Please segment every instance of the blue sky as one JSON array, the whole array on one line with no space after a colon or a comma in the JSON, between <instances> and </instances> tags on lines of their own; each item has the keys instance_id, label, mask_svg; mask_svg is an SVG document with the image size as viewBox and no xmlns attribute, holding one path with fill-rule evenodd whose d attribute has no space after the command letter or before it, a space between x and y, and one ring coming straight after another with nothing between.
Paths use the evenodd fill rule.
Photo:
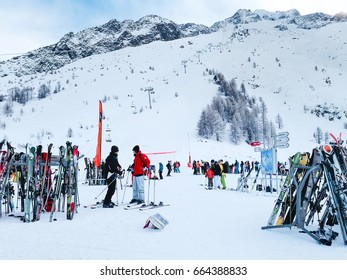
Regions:
<instances>
[{"instance_id":1,"label":"blue sky","mask_svg":"<svg viewBox=\"0 0 347 280\"><path fill-rule=\"evenodd\" d=\"M127 19L136 20L148 14L156 14L179 23L194 22L210 26L215 22L231 16L240 8L254 9L265 9L270 11L285 10L295 8L299 10L302 15L314 12L324 12L330 14L334 14L341 11L347 12L347 1L342 0L218 0L0 0L0 60L12 57L4 54L21 53L57 42L63 35L71 31L77 32L85 28L102 24L112 19L122 20Z\"/></svg>"}]
</instances>

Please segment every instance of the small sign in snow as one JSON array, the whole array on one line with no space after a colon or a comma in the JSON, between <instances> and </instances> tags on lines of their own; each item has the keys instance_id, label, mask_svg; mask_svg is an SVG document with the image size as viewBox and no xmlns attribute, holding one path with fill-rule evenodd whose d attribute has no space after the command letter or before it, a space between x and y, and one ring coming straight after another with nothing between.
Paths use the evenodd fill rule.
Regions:
<instances>
[{"instance_id":1,"label":"small sign in snow","mask_svg":"<svg viewBox=\"0 0 347 280\"><path fill-rule=\"evenodd\" d=\"M289 134L289 132L285 131L281 132L280 132L275 136L280 137L287 137Z\"/></svg>"},{"instance_id":2,"label":"small sign in snow","mask_svg":"<svg viewBox=\"0 0 347 280\"><path fill-rule=\"evenodd\" d=\"M289 137L277 137L276 140L277 143L283 142L284 143L289 141L290 140Z\"/></svg>"},{"instance_id":3,"label":"small sign in snow","mask_svg":"<svg viewBox=\"0 0 347 280\"><path fill-rule=\"evenodd\" d=\"M277 144L277 148L288 148L289 147L289 143L279 143L281 144Z\"/></svg>"}]
</instances>

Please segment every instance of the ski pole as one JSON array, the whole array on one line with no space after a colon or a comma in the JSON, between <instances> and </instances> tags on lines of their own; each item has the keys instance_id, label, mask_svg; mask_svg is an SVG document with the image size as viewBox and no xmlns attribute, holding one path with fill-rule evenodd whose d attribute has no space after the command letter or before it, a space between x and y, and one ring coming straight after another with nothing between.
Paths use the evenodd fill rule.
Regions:
<instances>
[{"instance_id":1,"label":"ski pole","mask_svg":"<svg viewBox=\"0 0 347 280\"><path fill-rule=\"evenodd\" d=\"M119 204L118 193L118 188L116 184L116 204L118 205ZM120 176L119 179L121 190L122 188L122 182Z\"/></svg>"},{"instance_id":2,"label":"ski pole","mask_svg":"<svg viewBox=\"0 0 347 280\"><path fill-rule=\"evenodd\" d=\"M116 204L118 207L118 188L116 185Z\"/></svg>"},{"instance_id":3,"label":"ski pole","mask_svg":"<svg viewBox=\"0 0 347 280\"><path fill-rule=\"evenodd\" d=\"M155 202L155 190L156 180L154 177L153 181L154 179L153 188L153 205Z\"/></svg>"},{"instance_id":4,"label":"ski pole","mask_svg":"<svg viewBox=\"0 0 347 280\"><path fill-rule=\"evenodd\" d=\"M95 200L108 188L108 184L94 199Z\"/></svg>"},{"instance_id":5,"label":"ski pole","mask_svg":"<svg viewBox=\"0 0 347 280\"><path fill-rule=\"evenodd\" d=\"M123 192L122 202L121 203L123 204L126 190L127 189L127 185L126 184Z\"/></svg>"},{"instance_id":6,"label":"ski pole","mask_svg":"<svg viewBox=\"0 0 347 280\"><path fill-rule=\"evenodd\" d=\"M128 183L130 171L128 170L127 178L126 181L124 189L123 194L122 202L121 202L123 205L126 190L128 186Z\"/></svg>"},{"instance_id":7,"label":"ski pole","mask_svg":"<svg viewBox=\"0 0 347 280\"><path fill-rule=\"evenodd\" d=\"M148 175L148 204L150 204L150 178Z\"/></svg>"},{"instance_id":8,"label":"ski pole","mask_svg":"<svg viewBox=\"0 0 347 280\"><path fill-rule=\"evenodd\" d=\"M114 178L107 186L106 184L106 187L95 197L95 201L109 186L117 179L117 178L116 174Z\"/></svg>"}]
</instances>

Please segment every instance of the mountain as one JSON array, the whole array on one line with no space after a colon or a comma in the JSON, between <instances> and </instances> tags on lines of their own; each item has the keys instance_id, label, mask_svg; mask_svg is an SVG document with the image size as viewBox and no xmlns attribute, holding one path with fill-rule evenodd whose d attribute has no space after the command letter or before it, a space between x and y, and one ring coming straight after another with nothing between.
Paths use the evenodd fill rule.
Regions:
<instances>
[{"instance_id":1,"label":"mountain","mask_svg":"<svg viewBox=\"0 0 347 280\"><path fill-rule=\"evenodd\" d=\"M211 31L205 26L192 23L182 24L177 24L171 21L155 15L148 15L136 21L131 20L127 20L120 22L114 19L100 26L86 29L75 34L71 31L65 35L55 44L35 50L19 57L14 58L5 63L10 65L10 67L18 76L49 71L58 69L67 64L77 60L97 54L105 53L118 50L127 47L135 47L155 41L167 41L209 33Z\"/></svg>"},{"instance_id":2,"label":"mountain","mask_svg":"<svg viewBox=\"0 0 347 280\"><path fill-rule=\"evenodd\" d=\"M327 25L328 24L333 20L333 17L329 15L322 13L313 13L315 14L311 14L293 18L293 19L289 22L295 24L300 28L307 29L316 28L320 28Z\"/></svg>"},{"instance_id":3,"label":"mountain","mask_svg":"<svg viewBox=\"0 0 347 280\"><path fill-rule=\"evenodd\" d=\"M263 10L254 10L240 9L231 17L215 23L210 27L195 23L177 24L172 21L156 15L149 15L141 18L137 21L129 20L125 20L121 22L114 19L100 26L85 29L75 34L72 31L66 34L55 44L38 49L21 56L13 58L5 62L0 62L0 76L8 75L10 71L19 76L50 71L59 69L65 65L83 58L98 54L106 53L128 47L135 47L155 41L167 41L196 36L202 34L208 34L219 30L225 28L226 24L231 24L235 25L252 23L265 20L276 21L286 24L294 24L299 28L305 29L320 28L332 22L346 21L347 16L342 13L332 16L321 13L317 13L301 16L299 12L295 9L284 12L270 12ZM280 30L286 30L287 26L279 25Z\"/></svg>"},{"instance_id":4,"label":"mountain","mask_svg":"<svg viewBox=\"0 0 347 280\"><path fill-rule=\"evenodd\" d=\"M105 133L104 138L110 137L123 150L130 150L135 143L144 145L145 151L177 151L176 158L185 158L189 152L202 158L231 157L231 161L244 156L259 157L249 146L230 145L230 125L226 124L224 133L220 140L200 138L197 134L197 125L202 111L219 94L218 85L214 83L211 73L220 72L229 81L234 80L238 90L243 85L248 96L257 100L261 97L267 106L268 119L275 123L277 115L281 115L284 125L283 129L290 133L290 148L279 151L279 156L282 160L299 150L309 150L317 144L313 136L318 126L324 132L344 132L347 121L346 99L344 95L347 55L346 51L347 37L344 31L347 22L327 20L328 24L319 28L301 28L291 20L301 18L295 10L277 13L240 11L233 19L243 17L255 20L253 22L234 24L232 20L213 32L195 25L181 25L181 34L192 34L194 29L201 35L166 41L158 40L133 47L124 47L114 51L107 51L113 34L125 34L123 28L134 30L130 35L154 38L174 38L177 34L171 22L155 16L146 17L136 23L129 21L121 23L111 21L102 26L67 35L55 45L55 49L64 49L62 42L66 42L66 46L78 53L74 61L61 51L61 55L49 55L48 50L54 46L38 49L30 59L30 54L2 63L0 75L0 138L8 138L17 148L27 143L34 145L41 144L45 145L50 142L65 143L67 137L73 142L80 143L82 152L89 157L94 157L98 99L103 101L105 117L105 127L110 126L111 132ZM54 70L41 72L35 72L41 60L54 61L64 66ZM91 46L98 53L78 59L82 52L82 46ZM107 141L103 146L103 154L108 153L111 144ZM158 31L158 23L165 25L168 33ZM25 88L24 101L16 93ZM308 23L316 16L302 18ZM320 21L326 17L318 16ZM48 94L42 94L44 88Z\"/></svg>"}]
</instances>

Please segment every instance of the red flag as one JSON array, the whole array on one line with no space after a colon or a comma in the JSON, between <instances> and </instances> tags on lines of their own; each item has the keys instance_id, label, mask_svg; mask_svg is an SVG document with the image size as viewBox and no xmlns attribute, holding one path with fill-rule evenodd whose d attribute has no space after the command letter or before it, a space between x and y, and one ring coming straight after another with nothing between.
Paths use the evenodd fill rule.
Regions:
<instances>
[{"instance_id":1,"label":"red flag","mask_svg":"<svg viewBox=\"0 0 347 280\"><path fill-rule=\"evenodd\" d=\"M101 152L102 134L102 122L103 116L102 103L99 99L99 114L98 131L98 136L97 141L96 154L94 160L94 164L96 168L99 168L101 164Z\"/></svg>"},{"instance_id":2,"label":"red flag","mask_svg":"<svg viewBox=\"0 0 347 280\"><path fill-rule=\"evenodd\" d=\"M189 152L189 159L188 164L187 164L190 169L192 167L191 156Z\"/></svg>"}]
</instances>

